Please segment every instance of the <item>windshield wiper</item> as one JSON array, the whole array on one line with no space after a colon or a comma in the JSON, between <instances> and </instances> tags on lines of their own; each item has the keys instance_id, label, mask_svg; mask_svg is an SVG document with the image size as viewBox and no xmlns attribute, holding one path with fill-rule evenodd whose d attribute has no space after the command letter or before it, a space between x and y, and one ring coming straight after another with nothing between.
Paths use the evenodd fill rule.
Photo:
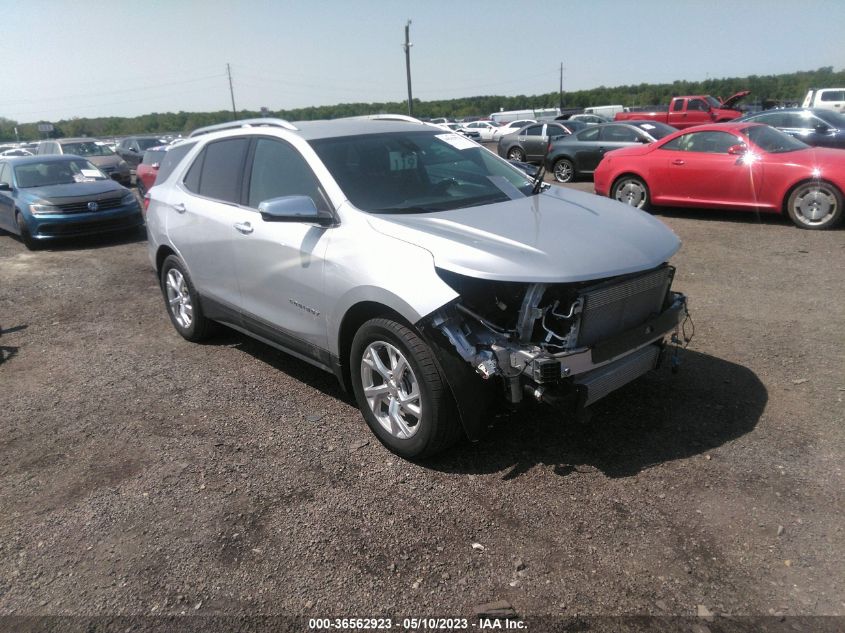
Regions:
<instances>
[{"instance_id":1,"label":"windshield wiper","mask_svg":"<svg viewBox=\"0 0 845 633\"><path fill-rule=\"evenodd\" d=\"M419 206L407 206L405 207L394 207L370 209L369 212L378 214L403 213L423 213L441 211L445 209L439 208Z\"/></svg>"}]
</instances>

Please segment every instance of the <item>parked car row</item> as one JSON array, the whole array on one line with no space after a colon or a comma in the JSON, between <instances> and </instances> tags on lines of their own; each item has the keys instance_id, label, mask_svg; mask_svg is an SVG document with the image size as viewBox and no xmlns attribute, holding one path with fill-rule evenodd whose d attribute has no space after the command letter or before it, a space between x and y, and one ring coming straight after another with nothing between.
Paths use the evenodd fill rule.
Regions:
<instances>
[{"instance_id":1,"label":"parked car row","mask_svg":"<svg viewBox=\"0 0 845 633\"><path fill-rule=\"evenodd\" d=\"M137 172L145 194L145 215L134 194L108 178L85 157L65 154L0 159L0 225L33 247L51 238L147 225L148 249L174 329L188 341L202 341L220 322L333 373L354 394L363 417L379 440L395 453L411 459L435 454L463 435L475 440L482 435L486 408L498 399L515 405L526 398L557 405L587 406L657 366L667 337L687 318L686 297L670 289L673 270L668 263L680 244L661 222L644 213L651 205L707 206L787 213L798 227L828 229L842 220L845 152L812 147L770 126L743 120L676 130L652 119L591 125L577 121L533 122L499 140L501 157L542 160L559 181L594 170L597 196L550 186L460 135L401 116L296 123L269 119L235 122L199 130L177 145L147 147Z\"/></svg>"}]
</instances>

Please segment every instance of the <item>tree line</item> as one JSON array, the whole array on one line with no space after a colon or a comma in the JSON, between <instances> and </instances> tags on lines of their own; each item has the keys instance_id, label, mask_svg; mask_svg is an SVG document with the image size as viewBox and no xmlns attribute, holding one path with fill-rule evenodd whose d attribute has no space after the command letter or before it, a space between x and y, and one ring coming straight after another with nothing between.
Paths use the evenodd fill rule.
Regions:
<instances>
[{"instance_id":1,"label":"tree line","mask_svg":"<svg viewBox=\"0 0 845 633\"><path fill-rule=\"evenodd\" d=\"M421 118L485 116L496 111L555 107L580 108L592 106L617 104L628 106L667 104L673 96L688 94L708 94L724 98L742 90L751 90L750 102L800 102L810 88L845 86L845 70L836 71L830 66L812 70L785 74L712 79L697 82L679 80L665 84L642 84L611 87L600 86L589 90L565 92L562 99L558 92L530 96L526 95L507 96L495 95L465 97L456 99L412 102L414 115ZM114 137L134 134L187 133L196 128L232 120L232 111L221 110L214 112L181 112L152 113L134 117L75 118L53 122L54 130L49 137L87 136L92 137ZM325 119L380 113L407 113L407 101L376 103L350 103L282 110L266 113L248 110L237 111L238 118L273 116L295 121ZM36 128L40 122L20 123L0 116L0 141L15 141L15 127L21 140L34 140L46 136Z\"/></svg>"}]
</instances>

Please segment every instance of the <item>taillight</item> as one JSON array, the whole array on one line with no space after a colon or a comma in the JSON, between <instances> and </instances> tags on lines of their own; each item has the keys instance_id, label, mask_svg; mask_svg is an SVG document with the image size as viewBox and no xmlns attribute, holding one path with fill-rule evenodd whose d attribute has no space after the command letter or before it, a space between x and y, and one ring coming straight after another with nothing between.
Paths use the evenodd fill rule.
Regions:
<instances>
[{"instance_id":1,"label":"taillight","mask_svg":"<svg viewBox=\"0 0 845 633\"><path fill-rule=\"evenodd\" d=\"M143 202L143 215L145 216L148 210L150 202L150 195L151 194L147 193L144 195Z\"/></svg>"}]
</instances>

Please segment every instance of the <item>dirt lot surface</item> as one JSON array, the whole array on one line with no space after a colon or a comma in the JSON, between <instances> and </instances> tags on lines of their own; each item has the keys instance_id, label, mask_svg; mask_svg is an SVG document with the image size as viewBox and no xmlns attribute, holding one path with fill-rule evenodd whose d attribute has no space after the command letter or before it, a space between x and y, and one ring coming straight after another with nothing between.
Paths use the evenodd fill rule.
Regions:
<instances>
[{"instance_id":1,"label":"dirt lot surface","mask_svg":"<svg viewBox=\"0 0 845 633\"><path fill-rule=\"evenodd\" d=\"M717 628L709 614L798 616L845 615L845 415L845 231L800 231L781 219L731 213L668 210L657 213L684 241L674 287L688 294L697 332L677 376L663 368L596 404L589 421L577 423L538 406L503 418L477 446L465 443L422 465L401 461L381 447L333 377L229 330L205 346L184 342L170 326L142 239L80 241L31 254L13 236L0 238L0 615L289 614L304 616L472 616L478 604L506 600L520 616L695 615L699 632Z\"/></svg>"}]
</instances>

